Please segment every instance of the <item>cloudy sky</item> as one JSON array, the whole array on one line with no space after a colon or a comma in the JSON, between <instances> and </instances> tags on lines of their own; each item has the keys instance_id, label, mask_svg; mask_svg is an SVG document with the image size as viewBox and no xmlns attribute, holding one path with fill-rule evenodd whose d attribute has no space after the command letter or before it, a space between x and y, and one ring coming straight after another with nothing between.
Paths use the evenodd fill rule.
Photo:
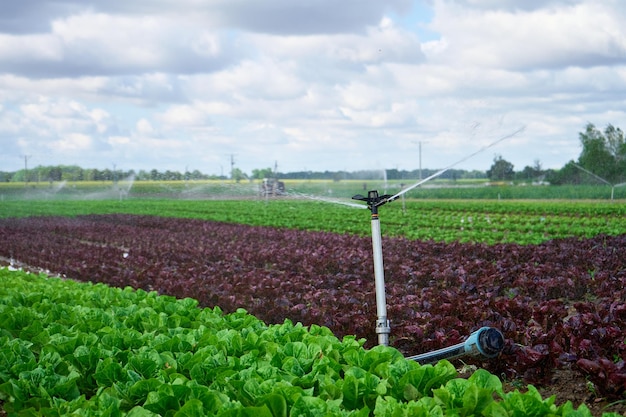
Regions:
<instances>
[{"instance_id":1,"label":"cloudy sky","mask_svg":"<svg viewBox=\"0 0 626 417\"><path fill-rule=\"evenodd\" d=\"M590 122L603 129L608 123L626 129L626 2L619 0L201 0L21 0L0 3L0 171L16 171L27 165L78 165L87 168L198 170L210 174L229 173L231 160L244 172L278 165L279 172L341 170L418 169L421 150L423 168L444 168L524 126L524 130L456 166L460 168L488 170L496 154L513 163L516 171L540 163L543 168L559 168L580 155L579 133Z\"/></svg>"}]
</instances>

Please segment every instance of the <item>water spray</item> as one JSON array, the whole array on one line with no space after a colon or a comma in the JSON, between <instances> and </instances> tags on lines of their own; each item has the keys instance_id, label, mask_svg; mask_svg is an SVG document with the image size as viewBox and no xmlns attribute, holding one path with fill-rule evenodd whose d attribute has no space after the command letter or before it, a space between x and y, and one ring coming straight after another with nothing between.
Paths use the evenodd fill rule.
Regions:
<instances>
[{"instance_id":1,"label":"water spray","mask_svg":"<svg viewBox=\"0 0 626 417\"><path fill-rule=\"evenodd\" d=\"M626 183L614 184L611 183L605 179L588 170L577 164L573 163L574 166L579 169L589 174L600 181L610 186L611 188L611 201L615 200L614 199L614 188L626 185Z\"/></svg>"},{"instance_id":2,"label":"water spray","mask_svg":"<svg viewBox=\"0 0 626 417\"><path fill-rule=\"evenodd\" d=\"M512 133L502 137L449 166L403 190L394 195L387 194L379 195L377 190L368 191L367 197L357 193L352 199L365 202L371 213L371 224L377 312L377 318L375 326L379 345L389 345L390 323L387 315L382 246L379 212L380 207L399 198L409 191L439 176L448 170L504 140L516 135L524 130L523 126ZM454 359L465 355L480 356L491 358L496 357L504 347L504 337L498 329L487 327L483 327L470 335L465 342L453 346L406 358L422 363L429 363L436 362L442 359Z\"/></svg>"}]
</instances>

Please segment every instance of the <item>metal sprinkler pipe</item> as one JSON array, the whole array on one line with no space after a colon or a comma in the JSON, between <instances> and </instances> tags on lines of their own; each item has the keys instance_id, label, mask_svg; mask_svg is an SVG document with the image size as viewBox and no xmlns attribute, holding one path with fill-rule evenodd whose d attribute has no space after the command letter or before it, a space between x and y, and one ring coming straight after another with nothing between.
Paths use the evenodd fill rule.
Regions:
<instances>
[{"instance_id":1,"label":"metal sprinkler pipe","mask_svg":"<svg viewBox=\"0 0 626 417\"><path fill-rule=\"evenodd\" d=\"M383 204L390 195L379 196L377 191L368 191L368 196L357 195L351 198L367 202L368 207L371 211L371 220L372 240L375 282L377 313L377 317L375 329L378 336L378 344L387 346L389 344L390 322L387 317L386 298L384 276L384 271L382 249L382 244L379 215L378 214L378 206Z\"/></svg>"},{"instance_id":2,"label":"metal sprinkler pipe","mask_svg":"<svg viewBox=\"0 0 626 417\"><path fill-rule=\"evenodd\" d=\"M380 224L377 211L373 210L371 221L374 267L375 277L376 295L377 315L376 328L379 344L384 345L389 345L390 323L387 318L386 299L384 277L384 273Z\"/></svg>"}]
</instances>

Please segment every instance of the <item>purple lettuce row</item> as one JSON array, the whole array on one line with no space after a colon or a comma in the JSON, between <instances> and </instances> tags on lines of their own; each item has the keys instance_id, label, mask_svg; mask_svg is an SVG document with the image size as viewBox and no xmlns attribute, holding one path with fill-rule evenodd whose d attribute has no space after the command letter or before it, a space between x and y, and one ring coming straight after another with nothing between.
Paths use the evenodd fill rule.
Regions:
<instances>
[{"instance_id":1,"label":"purple lettuce row","mask_svg":"<svg viewBox=\"0 0 626 417\"><path fill-rule=\"evenodd\" d=\"M556 367L572 366L587 374L603 394L616 397L626 392L626 344L626 258L619 255L626 245L626 234L621 236L555 240L538 245L437 243L394 238L383 238L388 314L392 322L391 344L406 354L420 353L457 343L472 331L486 324L503 330L507 345L499 360L481 364L491 371L537 383L547 382ZM216 223L194 220L125 215L109 215L62 218L5 219L0 221L0 255L77 279L154 290L160 293L198 299L203 306L218 305L227 312L242 307L266 322L281 322L285 319L328 326L340 337L351 333L368 339L369 346L377 339L374 330L376 307L370 239L348 235Z\"/></svg>"}]
</instances>

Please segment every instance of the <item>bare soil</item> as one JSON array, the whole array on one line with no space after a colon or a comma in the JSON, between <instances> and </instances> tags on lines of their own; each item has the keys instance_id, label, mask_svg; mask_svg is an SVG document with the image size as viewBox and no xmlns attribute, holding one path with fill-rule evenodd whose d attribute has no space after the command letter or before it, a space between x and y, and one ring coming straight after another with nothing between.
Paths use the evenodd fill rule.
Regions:
<instances>
[{"instance_id":1,"label":"bare soil","mask_svg":"<svg viewBox=\"0 0 626 417\"><path fill-rule=\"evenodd\" d=\"M601 417L603 413L613 412L626 417L626 399L619 401L610 402L604 398L596 396L593 387L581 372L570 369L557 369L554 373L549 385L541 386L536 386L542 397L546 399L554 395L557 406L570 400L576 409L583 403L590 409L591 413L594 417ZM504 383L505 392L517 390L524 392L526 384L515 381L508 381Z\"/></svg>"}]
</instances>

